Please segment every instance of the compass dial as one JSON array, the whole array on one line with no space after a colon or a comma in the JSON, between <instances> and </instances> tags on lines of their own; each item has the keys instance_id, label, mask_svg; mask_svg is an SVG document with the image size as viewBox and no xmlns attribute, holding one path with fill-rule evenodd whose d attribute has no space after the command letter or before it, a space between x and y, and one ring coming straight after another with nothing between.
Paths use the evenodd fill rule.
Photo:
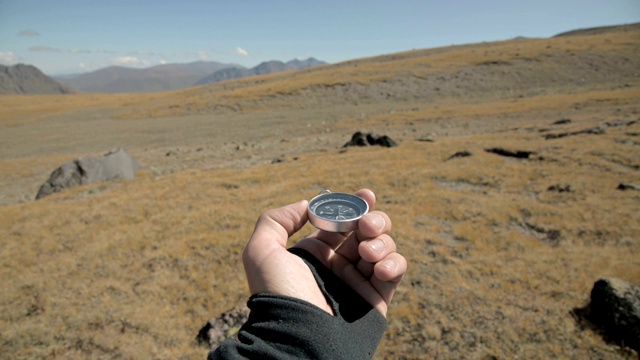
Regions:
<instances>
[{"instance_id":1,"label":"compass dial","mask_svg":"<svg viewBox=\"0 0 640 360\"><path fill-rule=\"evenodd\" d=\"M365 200L355 195L343 193L336 193L326 192L317 196L310 201L308 211L310 220L312 224L322 230L336 232L343 232L355 230L359 219L368 212L368 205Z\"/></svg>"},{"instance_id":2,"label":"compass dial","mask_svg":"<svg viewBox=\"0 0 640 360\"><path fill-rule=\"evenodd\" d=\"M355 218L358 216L358 212L349 203L342 201L337 201L329 200L325 202L318 205L315 210L316 215L324 219L342 221Z\"/></svg>"}]
</instances>

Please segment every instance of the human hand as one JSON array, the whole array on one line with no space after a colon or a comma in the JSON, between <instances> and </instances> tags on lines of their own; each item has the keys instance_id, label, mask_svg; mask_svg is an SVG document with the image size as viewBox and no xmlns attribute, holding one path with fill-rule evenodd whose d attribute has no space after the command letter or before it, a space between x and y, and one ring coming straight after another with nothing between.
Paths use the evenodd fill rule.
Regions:
<instances>
[{"instance_id":1,"label":"human hand","mask_svg":"<svg viewBox=\"0 0 640 360\"><path fill-rule=\"evenodd\" d=\"M304 249L313 255L352 288L380 313L385 316L395 290L406 272L407 266L406 258L396 252L396 246L389 234L391 229L391 220L384 212L372 211L359 220L359 227L356 231L348 233L333 233L317 230L294 246ZM259 218L252 236L243 253L243 261L251 294L264 293L271 293L295 297L311 303L333 315L333 311L324 296L307 264L299 257L287 251L286 244L289 237L301 229L307 221L307 200L266 211ZM355 193L361 197L373 208L376 200L373 191L363 189Z\"/></svg>"}]
</instances>

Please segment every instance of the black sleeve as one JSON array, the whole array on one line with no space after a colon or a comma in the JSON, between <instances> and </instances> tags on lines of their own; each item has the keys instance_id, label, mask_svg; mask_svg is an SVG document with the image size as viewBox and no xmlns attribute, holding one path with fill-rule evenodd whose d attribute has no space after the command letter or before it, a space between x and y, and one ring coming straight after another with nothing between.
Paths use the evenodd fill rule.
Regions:
<instances>
[{"instance_id":1,"label":"black sleeve","mask_svg":"<svg viewBox=\"0 0 640 360\"><path fill-rule=\"evenodd\" d=\"M386 328L386 319L359 295L312 255L305 250L293 248L288 250L300 257L308 264L318 284L334 311L335 317L314 305L296 298L268 293L256 294L249 299L248 306L251 310L248 320L241 328L238 334L239 341L227 340L209 354L209 359L291 359L295 358L314 359L371 359Z\"/></svg>"}]
</instances>

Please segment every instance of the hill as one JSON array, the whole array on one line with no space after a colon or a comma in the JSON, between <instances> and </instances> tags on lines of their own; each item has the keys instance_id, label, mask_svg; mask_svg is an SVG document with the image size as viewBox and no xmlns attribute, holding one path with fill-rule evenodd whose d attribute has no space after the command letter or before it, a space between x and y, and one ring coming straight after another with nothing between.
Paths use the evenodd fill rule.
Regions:
<instances>
[{"instance_id":1,"label":"hill","mask_svg":"<svg viewBox=\"0 0 640 360\"><path fill-rule=\"evenodd\" d=\"M556 35L556 37L567 36L593 35L620 32L637 32L640 28L640 23L634 23L636 24L619 25L598 27L583 29L579 29L561 33Z\"/></svg>"},{"instance_id":2,"label":"hill","mask_svg":"<svg viewBox=\"0 0 640 360\"><path fill-rule=\"evenodd\" d=\"M237 65L201 61L185 64L164 64L142 69L129 68L117 66L113 66L70 78L61 78L60 81L70 85L82 92L91 93L120 93L153 92L172 90L192 86L196 81L204 76L221 69L230 68L240 68Z\"/></svg>"},{"instance_id":3,"label":"hill","mask_svg":"<svg viewBox=\"0 0 640 360\"><path fill-rule=\"evenodd\" d=\"M638 185L640 166L640 32L635 30L537 39L523 39L402 52L297 71L268 74L161 93L0 97L0 278L0 332L3 355L12 358L204 358L208 349L198 346L193 338L208 319L246 300L248 293L240 256L258 215L264 210L316 195L322 188L350 192L366 186L377 193L377 209L387 212L393 221L393 235L410 268L395 297L388 316L389 327L374 358L502 359L521 358L576 358L637 359L638 353L604 337L579 315L596 279L612 276L640 284L640 192L619 184ZM34 202L38 188L56 167L75 158L98 154L122 146L145 168L134 180L94 184L67 190ZM400 144L396 147L342 148L356 130L388 135ZM309 225L289 241L293 244L311 231Z\"/></svg>"},{"instance_id":4,"label":"hill","mask_svg":"<svg viewBox=\"0 0 640 360\"><path fill-rule=\"evenodd\" d=\"M202 85L234 79L252 76L262 75L290 70L299 70L327 64L327 63L312 58L304 60L295 59L285 63L280 61L272 61L264 62L250 69L231 68L220 70L201 79L194 84L196 85Z\"/></svg>"},{"instance_id":5,"label":"hill","mask_svg":"<svg viewBox=\"0 0 640 360\"><path fill-rule=\"evenodd\" d=\"M22 64L18 64L13 66L8 66L0 65L0 95L15 94L65 94L73 92L73 90L59 83L53 79L47 76L34 66Z\"/></svg>"}]
</instances>

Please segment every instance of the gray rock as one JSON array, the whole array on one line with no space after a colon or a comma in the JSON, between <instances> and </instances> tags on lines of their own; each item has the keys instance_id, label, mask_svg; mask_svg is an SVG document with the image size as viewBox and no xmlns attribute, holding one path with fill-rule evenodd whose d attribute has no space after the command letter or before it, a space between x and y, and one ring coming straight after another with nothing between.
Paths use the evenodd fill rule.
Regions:
<instances>
[{"instance_id":1,"label":"gray rock","mask_svg":"<svg viewBox=\"0 0 640 360\"><path fill-rule=\"evenodd\" d=\"M68 163L64 164L52 172L49 178L40 188L36 197L37 200L53 193L58 192L70 187L117 179L134 179L136 171L143 169L124 149L115 149L102 156L77 159Z\"/></svg>"},{"instance_id":2,"label":"gray rock","mask_svg":"<svg viewBox=\"0 0 640 360\"><path fill-rule=\"evenodd\" d=\"M212 348L216 347L225 340L229 338L235 338L241 326L247 321L250 311L248 307L244 304L239 304L233 308L222 313L218 316L208 321L206 325L202 327L196 337L196 341L200 344Z\"/></svg>"},{"instance_id":3,"label":"gray rock","mask_svg":"<svg viewBox=\"0 0 640 360\"><path fill-rule=\"evenodd\" d=\"M591 294L591 302L589 306L589 319L595 326L599 328L608 340L621 344L640 352L640 286L619 279L611 278L599 279L594 285Z\"/></svg>"}]
</instances>

